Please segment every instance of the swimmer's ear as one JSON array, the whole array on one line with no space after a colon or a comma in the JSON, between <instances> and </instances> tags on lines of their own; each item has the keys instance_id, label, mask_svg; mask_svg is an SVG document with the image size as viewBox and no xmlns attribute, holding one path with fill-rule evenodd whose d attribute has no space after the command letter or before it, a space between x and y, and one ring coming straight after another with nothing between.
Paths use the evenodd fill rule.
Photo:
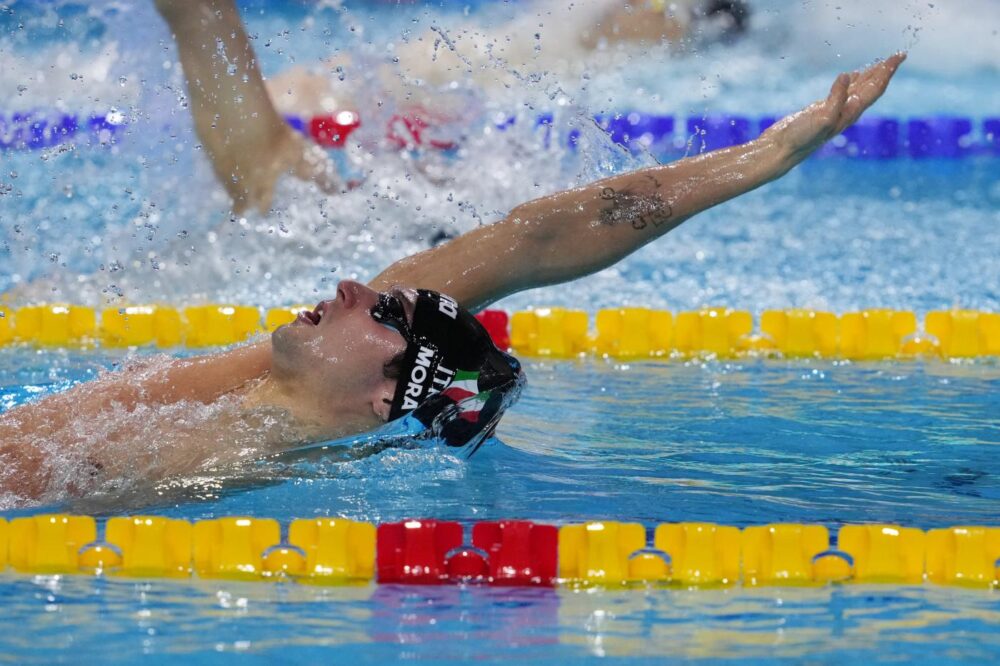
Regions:
<instances>
[{"instance_id":1,"label":"swimmer's ear","mask_svg":"<svg viewBox=\"0 0 1000 666\"><path fill-rule=\"evenodd\" d=\"M396 379L391 381L383 382L376 389L371 401L373 411L380 420L384 422L388 422L395 390L395 385Z\"/></svg>"}]
</instances>

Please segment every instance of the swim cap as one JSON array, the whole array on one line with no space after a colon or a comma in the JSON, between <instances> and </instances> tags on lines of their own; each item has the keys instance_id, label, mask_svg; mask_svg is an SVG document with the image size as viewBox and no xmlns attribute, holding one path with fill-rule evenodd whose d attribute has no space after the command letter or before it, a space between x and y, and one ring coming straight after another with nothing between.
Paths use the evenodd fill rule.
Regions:
<instances>
[{"instance_id":1,"label":"swim cap","mask_svg":"<svg viewBox=\"0 0 1000 666\"><path fill-rule=\"evenodd\" d=\"M695 18L701 21L697 29L704 39L721 41L725 43L731 42L746 32L751 12L747 3L743 0L706 0L695 12Z\"/></svg>"},{"instance_id":2,"label":"swim cap","mask_svg":"<svg viewBox=\"0 0 1000 666\"><path fill-rule=\"evenodd\" d=\"M525 381L519 360L495 347L487 331L474 316L448 296L429 290L417 290L412 324L408 322L402 301L391 294L381 293L370 315L376 320L399 331L407 342L400 377L390 410L390 422L410 413L451 446L473 445L473 452L492 434L504 410L515 401Z\"/></svg>"}]
</instances>

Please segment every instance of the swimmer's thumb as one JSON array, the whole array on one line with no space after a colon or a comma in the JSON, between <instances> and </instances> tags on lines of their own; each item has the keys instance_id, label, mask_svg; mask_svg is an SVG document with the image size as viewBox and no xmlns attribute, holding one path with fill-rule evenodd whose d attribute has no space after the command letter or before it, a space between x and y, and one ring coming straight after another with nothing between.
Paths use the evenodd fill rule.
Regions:
<instances>
[{"instance_id":1,"label":"swimmer's thumb","mask_svg":"<svg viewBox=\"0 0 1000 666\"><path fill-rule=\"evenodd\" d=\"M837 112L846 102L850 81L850 76L845 73L840 73L832 85L828 99L828 103L833 105L833 107Z\"/></svg>"}]
</instances>

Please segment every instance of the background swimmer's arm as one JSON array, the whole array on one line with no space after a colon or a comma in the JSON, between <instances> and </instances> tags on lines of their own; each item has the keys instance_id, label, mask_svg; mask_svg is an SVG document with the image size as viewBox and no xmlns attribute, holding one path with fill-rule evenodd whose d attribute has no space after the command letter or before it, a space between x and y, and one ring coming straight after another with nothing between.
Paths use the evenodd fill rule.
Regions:
<instances>
[{"instance_id":1,"label":"background swimmer's arm","mask_svg":"<svg viewBox=\"0 0 1000 666\"><path fill-rule=\"evenodd\" d=\"M371 283L379 290L395 284L434 289L450 294L471 309L478 309L505 295L530 288L568 281L608 267L700 212L780 177L856 120L882 94L905 55L898 54L863 71L838 76L828 97L777 123L752 142L668 164L615 176L589 185L538 199L516 207L503 221L474 230L448 243L395 263Z\"/></svg>"},{"instance_id":2,"label":"background swimmer's arm","mask_svg":"<svg viewBox=\"0 0 1000 666\"><path fill-rule=\"evenodd\" d=\"M285 171L314 182L330 193L341 187L334 170L322 150L310 144L287 125L275 109L264 85L258 62L233 0L156 0L156 5L175 37L182 66L186 77L195 129L209 156L216 176L233 200L234 211L238 213L250 206L265 211L269 208L277 178Z\"/></svg>"},{"instance_id":3,"label":"background swimmer's arm","mask_svg":"<svg viewBox=\"0 0 1000 666\"><path fill-rule=\"evenodd\" d=\"M587 49L598 49L602 43L613 45L623 42L644 42L648 44L655 44L663 40L676 44L687 35L683 24L663 10L637 3L613 3L594 24L585 26L580 37L581 42Z\"/></svg>"}]
</instances>

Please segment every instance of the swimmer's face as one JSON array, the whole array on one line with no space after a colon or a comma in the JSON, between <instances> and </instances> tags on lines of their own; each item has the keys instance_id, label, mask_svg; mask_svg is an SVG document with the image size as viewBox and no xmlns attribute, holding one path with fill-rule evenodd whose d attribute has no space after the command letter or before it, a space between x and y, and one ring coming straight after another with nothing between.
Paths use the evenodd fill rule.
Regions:
<instances>
[{"instance_id":1,"label":"swimmer's face","mask_svg":"<svg viewBox=\"0 0 1000 666\"><path fill-rule=\"evenodd\" d=\"M320 302L313 311L300 313L294 322L278 328L272 336L272 376L315 405L302 405L315 416L325 415L340 426L373 427L387 420L397 381L393 368L400 361L407 345L400 332L373 319L370 312L378 299L379 293L355 281L342 281L337 288L336 298ZM412 322L415 292L398 288L389 291L401 301L408 318Z\"/></svg>"}]
</instances>

